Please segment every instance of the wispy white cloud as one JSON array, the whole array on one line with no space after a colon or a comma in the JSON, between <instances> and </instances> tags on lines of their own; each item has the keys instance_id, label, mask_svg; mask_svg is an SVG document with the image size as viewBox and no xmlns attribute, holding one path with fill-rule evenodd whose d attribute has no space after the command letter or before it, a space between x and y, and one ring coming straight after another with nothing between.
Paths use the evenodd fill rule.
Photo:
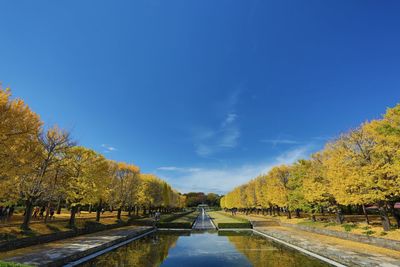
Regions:
<instances>
[{"instance_id":1,"label":"wispy white cloud","mask_svg":"<svg viewBox=\"0 0 400 267\"><path fill-rule=\"evenodd\" d=\"M334 136L316 136L312 138L313 140L322 141L326 141L331 140L335 138Z\"/></svg>"},{"instance_id":2,"label":"wispy white cloud","mask_svg":"<svg viewBox=\"0 0 400 267\"><path fill-rule=\"evenodd\" d=\"M259 175L267 172L275 166L283 164L290 164L302 158L306 158L310 155L314 148L312 144L308 144L288 150L281 154L264 162L253 164L244 164L240 166L216 168L195 168L161 167L157 169L162 172L158 174L170 182L174 188L176 188L182 192L200 191L207 192L214 192L224 194L234 188L234 187L245 183L251 179Z\"/></svg>"},{"instance_id":3,"label":"wispy white cloud","mask_svg":"<svg viewBox=\"0 0 400 267\"><path fill-rule=\"evenodd\" d=\"M173 166L163 166L158 168L157 169L157 170L166 171L177 171L181 169L182 168L180 168Z\"/></svg>"},{"instance_id":4,"label":"wispy white cloud","mask_svg":"<svg viewBox=\"0 0 400 267\"><path fill-rule=\"evenodd\" d=\"M311 150L314 146L312 144L308 144L310 145L301 146L287 151L281 154L277 157L276 156L276 161L281 164L289 164L299 159L307 157Z\"/></svg>"},{"instance_id":5,"label":"wispy white cloud","mask_svg":"<svg viewBox=\"0 0 400 267\"><path fill-rule=\"evenodd\" d=\"M187 168L172 166L163 166L156 169L160 171L177 172L196 172L202 170L199 168Z\"/></svg>"},{"instance_id":6,"label":"wispy white cloud","mask_svg":"<svg viewBox=\"0 0 400 267\"><path fill-rule=\"evenodd\" d=\"M235 90L229 96L226 101L223 112L223 117L220 123L215 127L210 127L198 129L195 130L194 139L195 152L200 156L207 157L213 154L229 149L235 148L238 144L239 139L241 134L239 125L238 120L238 115L235 111L235 107L238 101L240 90Z\"/></svg>"},{"instance_id":7,"label":"wispy white cloud","mask_svg":"<svg viewBox=\"0 0 400 267\"><path fill-rule=\"evenodd\" d=\"M279 139L264 139L260 141L263 143L269 143L273 145L274 146L282 144L286 144L290 145L301 144L301 142L297 140L287 139L281 139L277 138Z\"/></svg>"},{"instance_id":8,"label":"wispy white cloud","mask_svg":"<svg viewBox=\"0 0 400 267\"><path fill-rule=\"evenodd\" d=\"M237 114L233 113L229 113L226 117L221 126L224 127L228 126L228 125L233 123L233 121L234 123L237 117Z\"/></svg>"},{"instance_id":9,"label":"wispy white cloud","mask_svg":"<svg viewBox=\"0 0 400 267\"><path fill-rule=\"evenodd\" d=\"M107 144L101 144L101 146L104 150L102 151L105 153L109 153L115 151L116 151L118 150L114 147Z\"/></svg>"},{"instance_id":10,"label":"wispy white cloud","mask_svg":"<svg viewBox=\"0 0 400 267\"><path fill-rule=\"evenodd\" d=\"M221 123L220 127L216 129L212 129L198 130L195 136L195 143L196 153L200 156L206 157L215 153L219 152L223 150L234 148L238 145L238 140L240 136L240 131L239 126L236 120L237 114L233 113L229 113L224 119Z\"/></svg>"},{"instance_id":11,"label":"wispy white cloud","mask_svg":"<svg viewBox=\"0 0 400 267\"><path fill-rule=\"evenodd\" d=\"M280 137L272 139L263 139L259 142L271 144L272 146L287 145L300 145L310 143L316 143L325 142L333 138L330 136L316 136L314 137L309 138L306 140L301 140L290 138L284 138Z\"/></svg>"}]
</instances>

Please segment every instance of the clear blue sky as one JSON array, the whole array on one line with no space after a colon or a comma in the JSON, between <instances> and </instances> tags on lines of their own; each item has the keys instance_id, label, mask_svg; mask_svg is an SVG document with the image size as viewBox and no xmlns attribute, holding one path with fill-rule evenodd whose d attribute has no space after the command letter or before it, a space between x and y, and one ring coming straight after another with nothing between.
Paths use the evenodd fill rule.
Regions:
<instances>
[{"instance_id":1,"label":"clear blue sky","mask_svg":"<svg viewBox=\"0 0 400 267\"><path fill-rule=\"evenodd\" d=\"M327 139L358 125L365 120L376 118L400 101L400 1L311 1L231 1L161 1L34 1L0 1L0 79L5 87L11 87L14 95L23 99L40 115L47 125L57 124L71 131L78 143L104 153L108 158L134 163L140 166L143 172L155 173L182 191L198 190L224 192L266 170L275 164L291 162L321 148Z\"/></svg>"}]
</instances>

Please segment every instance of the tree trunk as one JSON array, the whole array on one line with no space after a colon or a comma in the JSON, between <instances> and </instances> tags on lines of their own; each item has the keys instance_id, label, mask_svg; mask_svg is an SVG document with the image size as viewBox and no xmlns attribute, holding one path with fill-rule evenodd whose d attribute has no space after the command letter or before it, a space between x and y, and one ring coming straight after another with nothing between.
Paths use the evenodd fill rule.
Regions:
<instances>
[{"instance_id":1,"label":"tree trunk","mask_svg":"<svg viewBox=\"0 0 400 267\"><path fill-rule=\"evenodd\" d=\"M367 224L369 225L370 223L367 211L364 204L360 205L362 206L362 208L365 218Z\"/></svg>"},{"instance_id":2,"label":"tree trunk","mask_svg":"<svg viewBox=\"0 0 400 267\"><path fill-rule=\"evenodd\" d=\"M347 212L349 215L353 215L353 210L351 209L351 205L347 205Z\"/></svg>"},{"instance_id":3,"label":"tree trunk","mask_svg":"<svg viewBox=\"0 0 400 267\"><path fill-rule=\"evenodd\" d=\"M396 209L395 208L395 202L390 202L389 205L391 212L396 221L397 227L399 230L400 228L400 212Z\"/></svg>"},{"instance_id":4,"label":"tree trunk","mask_svg":"<svg viewBox=\"0 0 400 267\"><path fill-rule=\"evenodd\" d=\"M300 209L296 209L295 212L296 210L296 218L300 218Z\"/></svg>"},{"instance_id":5,"label":"tree trunk","mask_svg":"<svg viewBox=\"0 0 400 267\"><path fill-rule=\"evenodd\" d=\"M69 228L75 228L75 217L77 210L77 206L73 206L72 208L71 206L70 217L68 225Z\"/></svg>"},{"instance_id":6,"label":"tree trunk","mask_svg":"<svg viewBox=\"0 0 400 267\"><path fill-rule=\"evenodd\" d=\"M344 220L344 217L341 209L339 205L337 205L336 212L336 219L337 223L342 224L343 224Z\"/></svg>"},{"instance_id":7,"label":"tree trunk","mask_svg":"<svg viewBox=\"0 0 400 267\"><path fill-rule=\"evenodd\" d=\"M92 213L92 204L89 204L89 208L88 212L91 213Z\"/></svg>"},{"instance_id":8,"label":"tree trunk","mask_svg":"<svg viewBox=\"0 0 400 267\"><path fill-rule=\"evenodd\" d=\"M51 201L49 201L46 208L46 212L45 216L44 223L47 223L47 220L49 216L51 203L49 202Z\"/></svg>"},{"instance_id":9,"label":"tree trunk","mask_svg":"<svg viewBox=\"0 0 400 267\"><path fill-rule=\"evenodd\" d=\"M277 207L277 215L280 216L280 209L281 208Z\"/></svg>"},{"instance_id":10,"label":"tree trunk","mask_svg":"<svg viewBox=\"0 0 400 267\"><path fill-rule=\"evenodd\" d=\"M313 208L311 218L312 222L316 222L315 210Z\"/></svg>"},{"instance_id":11,"label":"tree trunk","mask_svg":"<svg viewBox=\"0 0 400 267\"><path fill-rule=\"evenodd\" d=\"M119 209L118 207L117 214L117 220L119 220L120 222L121 218L121 214L122 208L121 206Z\"/></svg>"},{"instance_id":12,"label":"tree trunk","mask_svg":"<svg viewBox=\"0 0 400 267\"><path fill-rule=\"evenodd\" d=\"M24 230L30 230L29 225L32 214L33 208L33 203L31 199L29 197L26 201L25 213L23 222L21 226L21 229Z\"/></svg>"},{"instance_id":13,"label":"tree trunk","mask_svg":"<svg viewBox=\"0 0 400 267\"><path fill-rule=\"evenodd\" d=\"M287 218L290 219L292 218L290 209L288 207L287 209Z\"/></svg>"},{"instance_id":14,"label":"tree trunk","mask_svg":"<svg viewBox=\"0 0 400 267\"><path fill-rule=\"evenodd\" d=\"M96 221L99 222L100 220L101 213L102 207L102 200L101 198L97 207L96 214Z\"/></svg>"},{"instance_id":15,"label":"tree trunk","mask_svg":"<svg viewBox=\"0 0 400 267\"><path fill-rule=\"evenodd\" d=\"M363 207L363 205L357 205L357 207L358 211L357 211L359 215L364 214Z\"/></svg>"},{"instance_id":16,"label":"tree trunk","mask_svg":"<svg viewBox=\"0 0 400 267\"><path fill-rule=\"evenodd\" d=\"M57 205L57 210L56 208L57 212L55 213L60 214L61 214L61 197L59 197Z\"/></svg>"},{"instance_id":17,"label":"tree trunk","mask_svg":"<svg viewBox=\"0 0 400 267\"><path fill-rule=\"evenodd\" d=\"M390 221L387 212L387 208L385 206L386 202L385 204L381 202L380 204L379 202L379 212L381 219L382 224L384 231L389 231L390 229Z\"/></svg>"}]
</instances>

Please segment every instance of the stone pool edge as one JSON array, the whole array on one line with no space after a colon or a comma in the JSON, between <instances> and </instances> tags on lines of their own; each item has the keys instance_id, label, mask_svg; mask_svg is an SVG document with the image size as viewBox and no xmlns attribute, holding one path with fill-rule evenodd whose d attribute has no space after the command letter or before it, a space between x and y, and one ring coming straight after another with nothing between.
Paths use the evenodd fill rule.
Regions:
<instances>
[{"instance_id":1,"label":"stone pool edge","mask_svg":"<svg viewBox=\"0 0 400 267\"><path fill-rule=\"evenodd\" d=\"M248 229L260 235L279 243L296 250L302 253L312 257L320 260L333 266L340 267L347 267L347 265L345 265L336 261L315 253L303 248L293 244L291 244L287 242L257 230L253 229ZM242 229L235 229L238 230L244 230Z\"/></svg>"},{"instance_id":2,"label":"stone pool edge","mask_svg":"<svg viewBox=\"0 0 400 267\"><path fill-rule=\"evenodd\" d=\"M63 260L67 264L61 265L64 267L71 267L76 266L83 263L95 258L106 253L137 240L157 231L157 228L152 228L139 232L132 236L127 236L117 240L115 240L106 244L106 247L102 246L95 249L95 251L83 251L86 253L83 255L78 255L76 254L71 256L71 259L65 258Z\"/></svg>"}]
</instances>

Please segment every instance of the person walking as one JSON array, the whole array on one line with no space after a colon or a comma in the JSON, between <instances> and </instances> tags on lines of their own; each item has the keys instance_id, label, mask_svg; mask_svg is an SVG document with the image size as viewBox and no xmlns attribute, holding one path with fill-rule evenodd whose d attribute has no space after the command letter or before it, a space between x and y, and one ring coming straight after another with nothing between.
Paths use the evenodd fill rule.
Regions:
<instances>
[{"instance_id":1,"label":"person walking","mask_svg":"<svg viewBox=\"0 0 400 267\"><path fill-rule=\"evenodd\" d=\"M34 211L32 217L36 219L38 214L40 210L38 206L37 205L34 209Z\"/></svg>"},{"instance_id":2,"label":"person walking","mask_svg":"<svg viewBox=\"0 0 400 267\"><path fill-rule=\"evenodd\" d=\"M2 221L3 217L3 206L0 206L0 221Z\"/></svg>"},{"instance_id":3,"label":"person walking","mask_svg":"<svg viewBox=\"0 0 400 267\"><path fill-rule=\"evenodd\" d=\"M39 219L43 219L45 210L46 210L45 206L44 206L40 209L39 218Z\"/></svg>"},{"instance_id":4,"label":"person walking","mask_svg":"<svg viewBox=\"0 0 400 267\"><path fill-rule=\"evenodd\" d=\"M155 212L155 220L158 221L160 220L160 212L156 211L158 212Z\"/></svg>"},{"instance_id":5,"label":"person walking","mask_svg":"<svg viewBox=\"0 0 400 267\"><path fill-rule=\"evenodd\" d=\"M13 216L14 211L15 209L13 204L9 209L8 213L8 217L7 220L10 221L11 221L12 216Z\"/></svg>"},{"instance_id":6,"label":"person walking","mask_svg":"<svg viewBox=\"0 0 400 267\"><path fill-rule=\"evenodd\" d=\"M50 220L53 220L54 219L54 215L55 211L53 207L51 207L50 210Z\"/></svg>"},{"instance_id":7,"label":"person walking","mask_svg":"<svg viewBox=\"0 0 400 267\"><path fill-rule=\"evenodd\" d=\"M9 210L9 206L5 206L7 207L3 210L2 217L2 222L6 222L6 221L8 217Z\"/></svg>"}]
</instances>

